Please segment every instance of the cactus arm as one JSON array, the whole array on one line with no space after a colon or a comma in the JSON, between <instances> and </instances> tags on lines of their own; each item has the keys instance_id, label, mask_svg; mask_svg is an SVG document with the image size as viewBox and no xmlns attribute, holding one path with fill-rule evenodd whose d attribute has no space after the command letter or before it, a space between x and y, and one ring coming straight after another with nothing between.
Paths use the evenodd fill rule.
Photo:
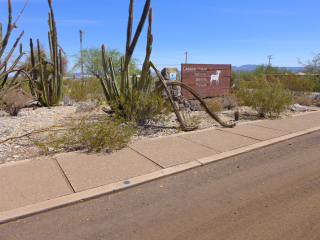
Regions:
<instances>
[{"instance_id":1,"label":"cactus arm","mask_svg":"<svg viewBox=\"0 0 320 240\"><path fill-rule=\"evenodd\" d=\"M53 104L56 105L60 103L62 101L63 97L63 77L62 60L62 51L63 50L59 49L59 64L60 70L58 78L58 90L55 97L56 97Z\"/></svg>"},{"instance_id":2,"label":"cactus arm","mask_svg":"<svg viewBox=\"0 0 320 240\"><path fill-rule=\"evenodd\" d=\"M50 14L51 18L48 20L51 20L49 26L52 32L51 34L52 44L52 49L53 57L52 62L55 67L54 66L53 83L53 91L56 92L58 91L58 68L56 67L58 63L58 56L57 37L56 22L55 22L53 10L52 5L52 1L50 0L48 0L48 2L50 10Z\"/></svg>"},{"instance_id":3,"label":"cactus arm","mask_svg":"<svg viewBox=\"0 0 320 240\"><path fill-rule=\"evenodd\" d=\"M116 84L116 78L115 74L113 61L111 55L109 58L109 64L110 72L112 87L114 92L117 97L121 96L120 95L118 88Z\"/></svg>"},{"instance_id":4,"label":"cactus arm","mask_svg":"<svg viewBox=\"0 0 320 240\"><path fill-rule=\"evenodd\" d=\"M0 21L0 45L2 43L3 37L2 23Z\"/></svg>"},{"instance_id":5,"label":"cactus arm","mask_svg":"<svg viewBox=\"0 0 320 240\"><path fill-rule=\"evenodd\" d=\"M29 0L27 0L23 8L18 16L12 26L12 30L14 27L18 27L16 25L16 23L22 14Z\"/></svg>"},{"instance_id":6,"label":"cactus arm","mask_svg":"<svg viewBox=\"0 0 320 240\"><path fill-rule=\"evenodd\" d=\"M58 89L57 96L53 104L56 105L57 105L62 101L64 93L63 95L63 77L61 73L59 73L58 82Z\"/></svg>"},{"instance_id":7,"label":"cactus arm","mask_svg":"<svg viewBox=\"0 0 320 240\"><path fill-rule=\"evenodd\" d=\"M236 123L231 124L227 124L223 122L222 121L214 112L210 110L210 109L205 102L192 88L187 85L183 83L177 82L171 82L166 84L168 85L166 86L179 86L189 91L201 104L205 109L208 114L215 120L220 124L225 127L233 128L236 124ZM155 92L161 91L161 90L165 86L161 85L156 89L155 88Z\"/></svg>"},{"instance_id":8,"label":"cactus arm","mask_svg":"<svg viewBox=\"0 0 320 240\"><path fill-rule=\"evenodd\" d=\"M4 36L3 40L1 36L0 47L0 59L1 57L2 56L8 42L8 40L12 31L14 27L17 27L16 23L20 17L26 6L28 2L28 0L26 2L22 10L19 15L16 19L14 23L12 25L12 9L11 2L12 1L8 0L8 20L7 31L5 37ZM1 35L3 36L4 35L0 34ZM0 28L2 29L2 27ZM0 31L2 32L2 30Z\"/></svg>"},{"instance_id":9,"label":"cactus arm","mask_svg":"<svg viewBox=\"0 0 320 240\"><path fill-rule=\"evenodd\" d=\"M105 81L103 81L103 84L106 85L107 88L106 89L108 92L109 97L110 97L111 91L111 85L109 80L108 71L108 65L106 61L105 45L103 43L102 48L102 62L104 73L104 77Z\"/></svg>"},{"instance_id":10,"label":"cactus arm","mask_svg":"<svg viewBox=\"0 0 320 240\"><path fill-rule=\"evenodd\" d=\"M127 33L126 48L126 57L128 52L129 53L130 46L132 35L133 16L133 8L134 0L130 0L129 9L129 13L127 29ZM120 92L123 93L125 85L125 77L126 73L125 68L125 64L126 60L124 58L123 62L123 66L121 70L121 81Z\"/></svg>"},{"instance_id":11,"label":"cactus arm","mask_svg":"<svg viewBox=\"0 0 320 240\"><path fill-rule=\"evenodd\" d=\"M142 15L140 19L140 21L138 25L133 39L127 52L126 51L125 62L125 70L126 70L128 66L132 55L137 42L142 30L146 19L149 11L150 5L150 0L146 0ZM133 9L133 4L132 7Z\"/></svg>"},{"instance_id":12,"label":"cactus arm","mask_svg":"<svg viewBox=\"0 0 320 240\"><path fill-rule=\"evenodd\" d=\"M34 53L33 48L33 41L31 37L30 40L30 49L31 63L33 68L35 65Z\"/></svg>"},{"instance_id":13,"label":"cactus arm","mask_svg":"<svg viewBox=\"0 0 320 240\"><path fill-rule=\"evenodd\" d=\"M133 39L128 49L126 49L125 59L124 68L124 73L122 74L122 78L124 78L128 69L129 63L133 53L135 47L137 43L138 39L140 35L146 19L149 11L150 5L150 0L146 0L144 8L141 16L140 21L138 25ZM133 2L134 1L130 2L130 9L132 8L131 12L132 10L133 12ZM128 40L129 36L130 38L132 37L127 35L127 42L131 40ZM127 26L131 28L132 28L132 24L131 26Z\"/></svg>"},{"instance_id":14,"label":"cactus arm","mask_svg":"<svg viewBox=\"0 0 320 240\"><path fill-rule=\"evenodd\" d=\"M156 66L155 65L152 61L150 61L150 65L154 70L158 76L162 84L161 86L164 88L167 94L169 100L172 106L176 116L178 120L183 131L192 131L198 128L198 126L194 127L187 127L176 106L172 98L171 94L163 77L160 73Z\"/></svg>"},{"instance_id":15,"label":"cactus arm","mask_svg":"<svg viewBox=\"0 0 320 240\"><path fill-rule=\"evenodd\" d=\"M121 77L120 92L123 96L124 95L125 87L126 77L122 75L126 74L125 73L124 68L124 58L122 55L120 58Z\"/></svg>"},{"instance_id":16,"label":"cactus arm","mask_svg":"<svg viewBox=\"0 0 320 240\"><path fill-rule=\"evenodd\" d=\"M37 43L38 57L38 62L40 63L39 67L40 83L42 91L42 94L40 96L40 100L41 104L45 106L49 106L49 103L47 95L46 86L47 79L45 77L43 66L43 62L41 58L40 43L39 39L37 39Z\"/></svg>"},{"instance_id":17,"label":"cactus arm","mask_svg":"<svg viewBox=\"0 0 320 240\"><path fill-rule=\"evenodd\" d=\"M51 62L53 58L52 47L52 42L51 35L51 31L48 31L48 40L49 44L50 58ZM50 14L49 15L50 17Z\"/></svg>"},{"instance_id":18,"label":"cactus arm","mask_svg":"<svg viewBox=\"0 0 320 240\"><path fill-rule=\"evenodd\" d=\"M8 20L7 31L5 36L1 42L0 43L0 59L5 49L12 30L11 25L12 27L12 9L11 2L12 1L8 0Z\"/></svg>"},{"instance_id":19,"label":"cactus arm","mask_svg":"<svg viewBox=\"0 0 320 240\"><path fill-rule=\"evenodd\" d=\"M16 40L16 41L10 51L6 57L4 61L7 62L5 61L9 61L10 58L17 45L21 38L24 33L24 30L20 35ZM2 65L0 65L0 69L2 69Z\"/></svg>"},{"instance_id":20,"label":"cactus arm","mask_svg":"<svg viewBox=\"0 0 320 240\"><path fill-rule=\"evenodd\" d=\"M21 52L17 59L15 59L15 60L12 64L10 68L8 69L9 71L13 70L14 66L15 68L16 66L22 57L25 53L26 52Z\"/></svg>"},{"instance_id":21,"label":"cactus arm","mask_svg":"<svg viewBox=\"0 0 320 240\"><path fill-rule=\"evenodd\" d=\"M146 56L143 65L141 76L139 80L138 87L139 89L143 89L146 83L147 74L150 67L149 60L150 62L150 57L152 49L153 37L152 32L152 28L153 12L151 6L149 12L148 26L147 43L146 52Z\"/></svg>"},{"instance_id":22,"label":"cactus arm","mask_svg":"<svg viewBox=\"0 0 320 240\"><path fill-rule=\"evenodd\" d=\"M1 88L3 88L7 81L8 77L7 66L7 62L4 62L4 69L3 73L0 74L0 80L3 79L1 86L0 84Z\"/></svg>"},{"instance_id":23,"label":"cactus arm","mask_svg":"<svg viewBox=\"0 0 320 240\"><path fill-rule=\"evenodd\" d=\"M126 49L126 53L128 53L130 46L132 36L132 32L133 16L133 8L134 0L130 0L129 9L129 15L128 19L127 34Z\"/></svg>"}]
</instances>

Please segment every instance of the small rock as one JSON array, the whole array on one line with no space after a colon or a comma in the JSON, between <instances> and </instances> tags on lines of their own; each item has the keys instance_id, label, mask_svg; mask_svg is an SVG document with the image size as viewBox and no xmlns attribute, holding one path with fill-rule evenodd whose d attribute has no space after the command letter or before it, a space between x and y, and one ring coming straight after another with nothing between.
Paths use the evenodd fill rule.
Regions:
<instances>
[{"instance_id":1,"label":"small rock","mask_svg":"<svg viewBox=\"0 0 320 240\"><path fill-rule=\"evenodd\" d=\"M303 112L307 111L307 107L301 105L297 103L293 104L293 105L291 109L293 111L299 111Z\"/></svg>"}]
</instances>

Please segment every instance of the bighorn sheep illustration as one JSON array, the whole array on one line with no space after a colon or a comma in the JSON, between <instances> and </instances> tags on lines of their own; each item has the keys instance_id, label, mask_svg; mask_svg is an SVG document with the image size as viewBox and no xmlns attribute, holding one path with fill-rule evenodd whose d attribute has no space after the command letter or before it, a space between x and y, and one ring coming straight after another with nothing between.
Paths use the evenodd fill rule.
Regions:
<instances>
[{"instance_id":1,"label":"bighorn sheep illustration","mask_svg":"<svg viewBox=\"0 0 320 240\"><path fill-rule=\"evenodd\" d=\"M210 86L213 86L213 81L216 81L216 85L219 85L219 76L221 72L221 70L217 70L216 73L217 74L212 74L211 77L210 82Z\"/></svg>"}]
</instances>

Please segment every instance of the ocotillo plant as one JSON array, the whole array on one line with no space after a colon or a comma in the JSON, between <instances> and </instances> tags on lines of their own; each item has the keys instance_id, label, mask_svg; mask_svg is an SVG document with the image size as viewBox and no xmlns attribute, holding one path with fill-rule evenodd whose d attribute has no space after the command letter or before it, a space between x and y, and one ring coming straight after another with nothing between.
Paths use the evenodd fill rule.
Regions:
<instances>
[{"instance_id":1,"label":"ocotillo plant","mask_svg":"<svg viewBox=\"0 0 320 240\"><path fill-rule=\"evenodd\" d=\"M58 45L57 38L57 34L56 23L54 19L54 15L51 0L47 0L51 11L48 14L48 21L49 29L48 34L50 53L50 62L45 59L41 57L40 44L39 38L37 41L37 65L36 63L34 54L33 45L32 39L30 39L30 48L32 67L29 71L29 73L32 77L34 79L35 85L30 85L31 92L38 100L43 106L53 106L58 104L62 101L63 97L63 81L62 58L62 48ZM52 68L52 72L47 69Z\"/></svg>"},{"instance_id":2,"label":"ocotillo plant","mask_svg":"<svg viewBox=\"0 0 320 240\"><path fill-rule=\"evenodd\" d=\"M16 20L12 24L12 9L11 2L12 1L8 0L8 22L7 29L6 33L4 37L3 36L2 24L0 22L0 100L2 95L11 88L15 88L20 84L15 81L20 73L21 72L25 72L21 69L14 69L21 58L25 54L22 50L22 44L20 44L20 54L11 65L9 68L8 63L17 45L25 31L22 32L15 42L8 54L4 58L3 56L8 43L9 38L13 29L19 27L16 24L18 20L25 8L29 0L27 0L22 10ZM12 79L8 80L8 75L12 72L17 72Z\"/></svg>"}]
</instances>

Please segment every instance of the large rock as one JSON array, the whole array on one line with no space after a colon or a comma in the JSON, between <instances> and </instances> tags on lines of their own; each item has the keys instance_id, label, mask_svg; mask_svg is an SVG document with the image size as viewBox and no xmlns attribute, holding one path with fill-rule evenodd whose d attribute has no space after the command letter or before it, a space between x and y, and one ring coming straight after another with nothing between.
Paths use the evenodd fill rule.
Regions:
<instances>
[{"instance_id":1,"label":"large rock","mask_svg":"<svg viewBox=\"0 0 320 240\"><path fill-rule=\"evenodd\" d=\"M298 111L303 112L307 111L307 107L301 105L297 103L293 104L293 105L291 109L293 111Z\"/></svg>"},{"instance_id":2,"label":"large rock","mask_svg":"<svg viewBox=\"0 0 320 240\"><path fill-rule=\"evenodd\" d=\"M178 81L180 82L181 80L179 72L177 68L163 68L161 72L161 74L164 78L165 80Z\"/></svg>"}]
</instances>

